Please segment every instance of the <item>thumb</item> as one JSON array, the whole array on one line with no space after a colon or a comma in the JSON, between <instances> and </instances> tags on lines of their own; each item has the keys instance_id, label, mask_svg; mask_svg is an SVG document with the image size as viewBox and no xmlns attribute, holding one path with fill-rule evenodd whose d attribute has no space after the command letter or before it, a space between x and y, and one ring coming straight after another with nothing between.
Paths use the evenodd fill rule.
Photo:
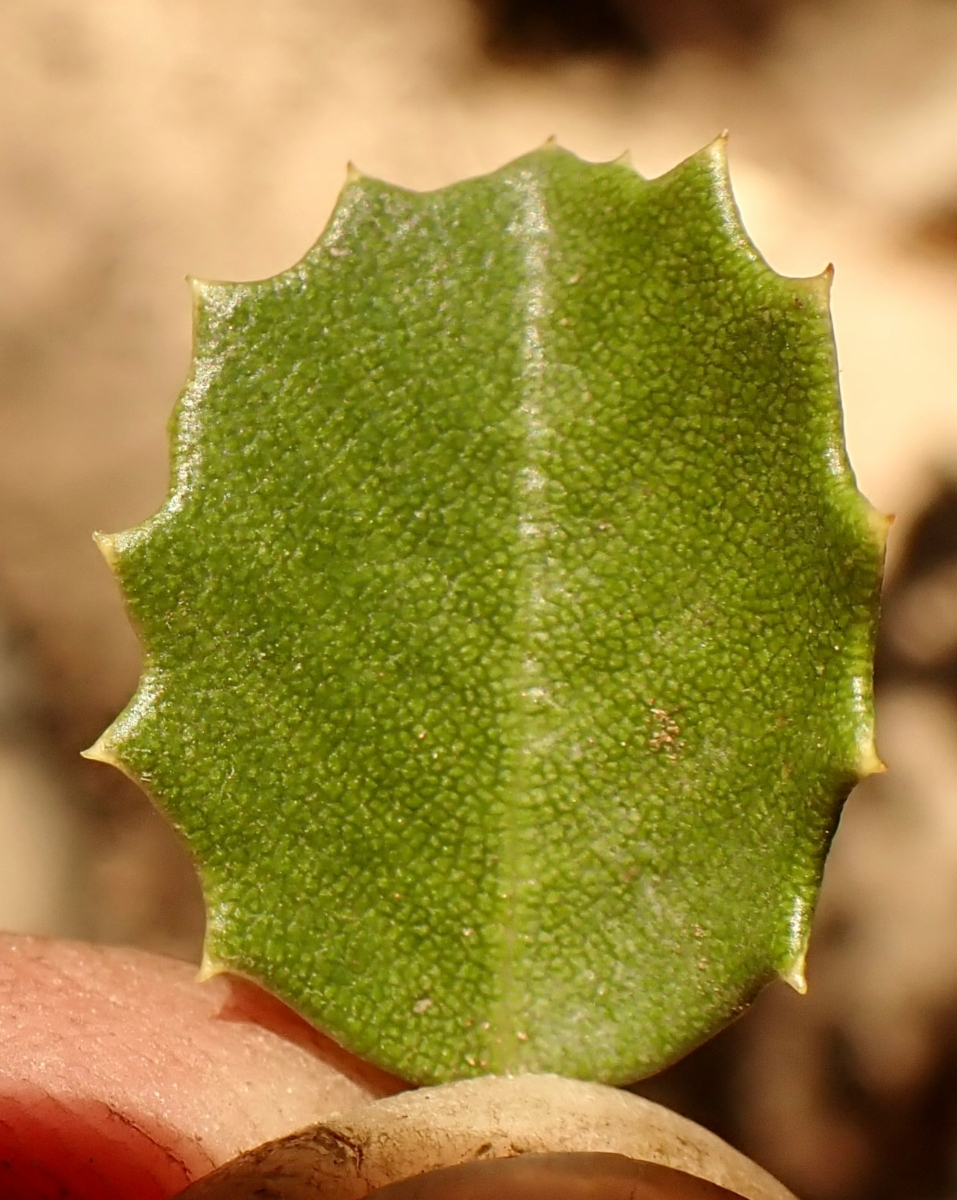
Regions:
<instances>
[{"instance_id":1,"label":"thumb","mask_svg":"<svg viewBox=\"0 0 957 1200\"><path fill-rule=\"evenodd\" d=\"M200 985L190 965L136 950L0 936L0 1196L44 1200L67 1194L79 1200L111 1200L134 1195L140 1200L164 1200L236 1154L344 1109L401 1090L406 1085L347 1054L271 995L245 979L221 975Z\"/></svg>"}]
</instances>

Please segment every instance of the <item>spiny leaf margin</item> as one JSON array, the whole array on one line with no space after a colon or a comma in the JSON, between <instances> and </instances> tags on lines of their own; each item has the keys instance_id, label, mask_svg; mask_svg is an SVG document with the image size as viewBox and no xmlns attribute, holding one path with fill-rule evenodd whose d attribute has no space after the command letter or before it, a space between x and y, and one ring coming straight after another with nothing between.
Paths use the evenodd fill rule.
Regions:
<instances>
[{"instance_id":1,"label":"spiny leaf margin","mask_svg":"<svg viewBox=\"0 0 957 1200\"><path fill-rule=\"evenodd\" d=\"M620 162L591 166L550 145L482 179L419 195L355 175L347 184L326 233L295 268L257 284L197 284L195 364L174 418L173 484L166 505L142 527L102 540L144 641L146 664L136 697L91 753L119 765L162 803L197 855L209 903L205 970L234 969L260 977L354 1051L419 1083L491 1071L544 1070L620 1083L654 1071L726 1022L776 973L803 987L803 958L824 855L848 788L879 765L873 745L869 679L884 527L856 490L843 447L827 298L829 278L783 280L765 264L742 230L719 142L651 183ZM717 460L709 480L690 470L703 447ZM714 559L725 556L724 585L716 589ZM281 698L305 661L304 685ZM261 352L282 331L285 353ZM543 637L561 652L534 657ZM326 725L308 724L326 699ZM732 717L716 715L730 691ZM498 674L481 670L493 650Z\"/></svg>"}]
</instances>

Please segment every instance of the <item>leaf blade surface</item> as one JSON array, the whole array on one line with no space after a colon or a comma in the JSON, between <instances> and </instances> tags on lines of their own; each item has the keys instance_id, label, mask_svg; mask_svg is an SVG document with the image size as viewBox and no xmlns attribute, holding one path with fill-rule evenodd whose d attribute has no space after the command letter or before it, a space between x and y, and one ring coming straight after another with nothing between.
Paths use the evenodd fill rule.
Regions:
<instances>
[{"instance_id":1,"label":"leaf blade surface","mask_svg":"<svg viewBox=\"0 0 957 1200\"><path fill-rule=\"evenodd\" d=\"M728 1020L768 978L799 975L823 858L846 790L873 765L869 677L881 549L844 454L825 281L778 278L747 242L732 203L719 146L651 182L621 163L594 166L547 147L483 179L420 195L361 178L349 181L326 233L297 267L263 283L198 285L195 366L177 411L172 494L153 520L110 541L110 551L148 655L140 690L100 747L155 794L187 837L202 868L210 910L209 961L259 976L353 1050L413 1080L430 1082L490 1071L547 1070L619 1083L653 1071Z\"/></svg>"}]
</instances>

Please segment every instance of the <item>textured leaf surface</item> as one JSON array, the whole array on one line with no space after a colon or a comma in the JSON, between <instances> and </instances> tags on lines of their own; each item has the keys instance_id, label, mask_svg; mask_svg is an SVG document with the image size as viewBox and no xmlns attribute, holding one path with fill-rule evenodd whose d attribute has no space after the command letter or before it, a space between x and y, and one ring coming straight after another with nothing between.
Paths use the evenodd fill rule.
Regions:
<instances>
[{"instance_id":1,"label":"textured leaf surface","mask_svg":"<svg viewBox=\"0 0 957 1200\"><path fill-rule=\"evenodd\" d=\"M653 1071L723 1024L774 974L798 981L823 859L845 792L876 763L871 736L870 661L882 539L845 463L826 279L782 280L758 257L738 222L719 144L650 183L623 162L595 166L548 146L489 176L424 195L353 176L322 239L295 268L261 283L196 285L196 359L175 419L173 486L164 508L143 526L105 540L148 655L139 693L94 751L140 779L184 832L203 872L209 907L208 964L255 974L356 1052L419 1082L508 1070L546 1070L616 1082Z\"/></svg>"}]
</instances>

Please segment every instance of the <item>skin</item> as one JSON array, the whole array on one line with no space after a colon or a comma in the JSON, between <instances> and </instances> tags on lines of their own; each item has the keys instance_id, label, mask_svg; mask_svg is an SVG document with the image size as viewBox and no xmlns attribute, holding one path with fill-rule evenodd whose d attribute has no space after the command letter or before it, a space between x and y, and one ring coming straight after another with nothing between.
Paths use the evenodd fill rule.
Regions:
<instances>
[{"instance_id":1,"label":"skin","mask_svg":"<svg viewBox=\"0 0 957 1200\"><path fill-rule=\"evenodd\" d=\"M785 1189L713 1134L652 1103L608 1087L543 1075L478 1079L418 1091L347 1054L274 997L248 980L222 974L201 983L187 964L134 950L2 935L0 942L0 1194L7 1200L166 1200L186 1190L190 1198L239 1200L243 1196L315 1197L316 1191L350 1200L423 1172L516 1155L530 1155L527 1184L538 1187L542 1154L586 1152L571 1165L592 1192L605 1177L592 1160L607 1160L643 1174L637 1195L690 1200L734 1195L752 1200L793 1200ZM496 1193L516 1196L512 1169Z\"/></svg>"},{"instance_id":2,"label":"skin","mask_svg":"<svg viewBox=\"0 0 957 1200\"><path fill-rule=\"evenodd\" d=\"M345 1053L274 997L245 979L223 974L200 984L193 966L140 951L5 936L0 939L0 1193L9 1200L47 1200L67 1194L74 1200L111 1200L134 1195L140 1200L164 1200L237 1154L340 1111L401 1090L406 1085Z\"/></svg>"}]
</instances>

